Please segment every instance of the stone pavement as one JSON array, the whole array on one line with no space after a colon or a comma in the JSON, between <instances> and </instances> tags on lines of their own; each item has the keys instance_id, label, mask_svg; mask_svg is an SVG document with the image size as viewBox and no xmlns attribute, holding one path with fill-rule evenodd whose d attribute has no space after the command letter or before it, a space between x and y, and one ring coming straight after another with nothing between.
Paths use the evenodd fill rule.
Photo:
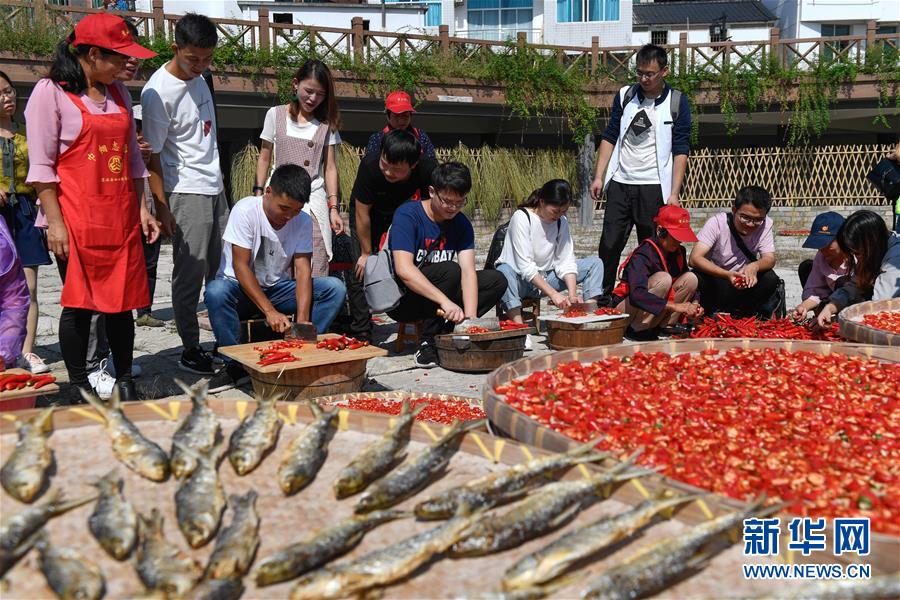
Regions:
<instances>
[{"instance_id":1,"label":"stone pavement","mask_svg":"<svg viewBox=\"0 0 900 600\"><path fill-rule=\"evenodd\" d=\"M172 247L165 243L161 250L153 309L155 316L166 321L166 326L160 328L136 327L135 361L143 370L143 374L136 382L139 395L150 400L180 395L181 391L172 380L177 377L188 383L199 381L199 376L180 369L178 363L181 351L180 340L175 330L171 302ZM398 390L451 394L479 397L487 375L454 373L440 368L418 369L413 364L413 346L409 343L401 354L395 353L396 324L385 318L385 322L375 326L373 341L391 352L388 356L369 360L365 391ZM39 297L40 313L36 352L46 360L61 383L67 381L67 374L59 352L58 321L61 309L58 303L62 285L54 265L39 270ZM796 274L796 266L803 257L812 256L812 252L798 251L803 238L779 238L776 242L779 248L787 249L775 271L786 281L788 307L799 302L801 289ZM587 256L596 254L597 234L593 232L581 235L576 230L577 256ZM482 266L492 232L482 232L477 235L476 247L481 249L477 264ZM532 336L535 348L525 356L535 356L548 353L543 336ZM249 397L251 390L249 384L241 390L227 390L215 395L232 398ZM209 331L201 330L201 343L208 349L212 349L214 338ZM633 237L625 253L630 251L635 241Z\"/></svg>"}]
</instances>

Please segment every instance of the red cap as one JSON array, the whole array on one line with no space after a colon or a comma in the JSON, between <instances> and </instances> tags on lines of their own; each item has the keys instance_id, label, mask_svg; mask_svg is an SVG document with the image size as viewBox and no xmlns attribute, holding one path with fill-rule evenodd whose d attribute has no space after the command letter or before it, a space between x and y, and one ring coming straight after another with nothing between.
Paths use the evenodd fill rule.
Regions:
<instances>
[{"instance_id":1,"label":"red cap","mask_svg":"<svg viewBox=\"0 0 900 600\"><path fill-rule=\"evenodd\" d=\"M690 225L690 216L687 210L679 206L668 204L660 208L654 220L655 223L661 227L665 228L671 236L680 242L696 242L698 240Z\"/></svg>"},{"instance_id":2,"label":"red cap","mask_svg":"<svg viewBox=\"0 0 900 600\"><path fill-rule=\"evenodd\" d=\"M126 56L142 59L154 57L156 53L138 44L134 41L128 28L122 18L110 13L94 13L86 16L79 21L74 30L74 37L71 41L71 45L90 45L113 51Z\"/></svg>"},{"instance_id":3,"label":"red cap","mask_svg":"<svg viewBox=\"0 0 900 600\"><path fill-rule=\"evenodd\" d=\"M410 95L405 92L401 91L395 91L388 94L386 98L385 105L386 110L394 113L415 112L415 111L411 103Z\"/></svg>"}]
</instances>

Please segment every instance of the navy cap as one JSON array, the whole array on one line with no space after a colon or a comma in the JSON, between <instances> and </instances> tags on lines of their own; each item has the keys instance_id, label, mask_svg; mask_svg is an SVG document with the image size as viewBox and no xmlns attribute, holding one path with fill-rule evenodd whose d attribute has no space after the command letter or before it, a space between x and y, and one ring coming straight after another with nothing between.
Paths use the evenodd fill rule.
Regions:
<instances>
[{"instance_id":1,"label":"navy cap","mask_svg":"<svg viewBox=\"0 0 900 600\"><path fill-rule=\"evenodd\" d=\"M820 249L829 245L835 238L838 231L845 221L844 217L835 211L830 211L817 215L813 222L810 234L802 245L803 248Z\"/></svg>"}]
</instances>

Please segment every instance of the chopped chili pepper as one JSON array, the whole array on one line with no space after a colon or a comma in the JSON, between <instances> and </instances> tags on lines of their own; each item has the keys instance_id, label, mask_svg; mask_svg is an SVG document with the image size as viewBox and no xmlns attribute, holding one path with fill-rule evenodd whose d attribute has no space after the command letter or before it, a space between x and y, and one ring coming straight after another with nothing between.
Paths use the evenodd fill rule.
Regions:
<instances>
[{"instance_id":1,"label":"chopped chili pepper","mask_svg":"<svg viewBox=\"0 0 900 600\"><path fill-rule=\"evenodd\" d=\"M529 328L531 326L523 323L518 323L514 321L510 320L501 320L499 325L501 331L513 330Z\"/></svg>"},{"instance_id":2,"label":"chopped chili pepper","mask_svg":"<svg viewBox=\"0 0 900 600\"><path fill-rule=\"evenodd\" d=\"M624 314L619 310L614 308L608 307L601 307L593 311L593 314L597 316L614 315L619 315Z\"/></svg>"},{"instance_id":3,"label":"chopped chili pepper","mask_svg":"<svg viewBox=\"0 0 900 600\"><path fill-rule=\"evenodd\" d=\"M863 321L867 326L897 334L900 334L900 311L884 311L878 313L863 315Z\"/></svg>"},{"instance_id":4,"label":"chopped chili pepper","mask_svg":"<svg viewBox=\"0 0 900 600\"><path fill-rule=\"evenodd\" d=\"M774 502L787 502L790 510L803 517L868 517L874 531L900 536L900 385L900 364L843 355L769 349L733 349L723 352L712 349L693 354L635 353L633 357L607 359L587 364L571 361L495 388L508 404L533 419L575 440L586 441L605 433L601 449L627 453L643 445L647 448L638 462L659 466L664 475L735 498L748 499L764 493Z\"/></svg>"},{"instance_id":5,"label":"chopped chili pepper","mask_svg":"<svg viewBox=\"0 0 900 600\"><path fill-rule=\"evenodd\" d=\"M479 326L471 326L467 328L466 333L471 334L478 334L487 333L491 331L487 328Z\"/></svg>"},{"instance_id":6,"label":"chopped chili pepper","mask_svg":"<svg viewBox=\"0 0 900 600\"><path fill-rule=\"evenodd\" d=\"M450 425L456 420L464 421L482 419L486 417L482 407L460 400L455 400L419 397L410 399L411 408L415 408L422 403L428 405L417 415L416 419ZM339 404L342 408L391 415L399 415L402 405L401 401L369 397L355 398Z\"/></svg>"},{"instance_id":7,"label":"chopped chili pepper","mask_svg":"<svg viewBox=\"0 0 900 600\"><path fill-rule=\"evenodd\" d=\"M586 311L580 310L571 309L566 311L562 315L562 317L569 318L575 318L587 316L588 314Z\"/></svg>"},{"instance_id":8,"label":"chopped chili pepper","mask_svg":"<svg viewBox=\"0 0 900 600\"><path fill-rule=\"evenodd\" d=\"M316 344L316 348L334 351L340 351L346 349L358 349L369 345L368 341L359 340L355 338L342 335L335 338L328 338L320 341Z\"/></svg>"}]
</instances>

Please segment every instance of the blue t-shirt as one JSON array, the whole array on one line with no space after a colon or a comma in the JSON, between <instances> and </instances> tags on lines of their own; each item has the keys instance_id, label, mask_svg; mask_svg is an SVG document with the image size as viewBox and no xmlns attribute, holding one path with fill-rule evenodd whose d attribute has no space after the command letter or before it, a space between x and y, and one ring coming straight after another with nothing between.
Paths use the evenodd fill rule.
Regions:
<instances>
[{"instance_id":1,"label":"blue t-shirt","mask_svg":"<svg viewBox=\"0 0 900 600\"><path fill-rule=\"evenodd\" d=\"M459 251L474 249L474 230L468 218L462 213L458 213L454 218L439 225L428 217L421 201L406 202L396 209L391 226L389 244L392 251L397 250L407 251L414 255L414 263L429 264L455 260ZM429 256L425 260L426 250Z\"/></svg>"}]
</instances>

